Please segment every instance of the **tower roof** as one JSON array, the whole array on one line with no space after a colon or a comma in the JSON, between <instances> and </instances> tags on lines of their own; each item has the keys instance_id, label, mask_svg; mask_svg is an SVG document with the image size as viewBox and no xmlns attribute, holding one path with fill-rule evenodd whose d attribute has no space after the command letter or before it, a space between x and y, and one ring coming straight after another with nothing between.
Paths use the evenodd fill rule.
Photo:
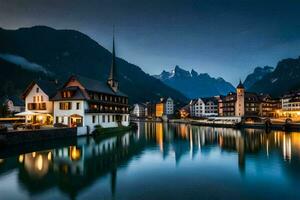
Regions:
<instances>
[{"instance_id":1,"label":"tower roof","mask_svg":"<svg viewBox=\"0 0 300 200\"><path fill-rule=\"evenodd\" d=\"M115 50L115 40L113 35L113 42L112 57L112 61L109 75L108 80L111 80L116 81L117 79L116 63Z\"/></svg>"},{"instance_id":2,"label":"tower roof","mask_svg":"<svg viewBox=\"0 0 300 200\"><path fill-rule=\"evenodd\" d=\"M242 84L241 79L237 87L237 88L242 89L244 89L244 85Z\"/></svg>"}]
</instances>

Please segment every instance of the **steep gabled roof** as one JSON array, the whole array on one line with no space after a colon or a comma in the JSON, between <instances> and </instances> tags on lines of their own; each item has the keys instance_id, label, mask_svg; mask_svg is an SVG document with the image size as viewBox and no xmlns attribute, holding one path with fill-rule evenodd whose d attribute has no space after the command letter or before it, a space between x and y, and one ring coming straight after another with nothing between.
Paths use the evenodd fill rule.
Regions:
<instances>
[{"instance_id":1,"label":"steep gabled roof","mask_svg":"<svg viewBox=\"0 0 300 200\"><path fill-rule=\"evenodd\" d=\"M55 96L52 98L50 99L54 101L61 100L88 100L89 98L84 92L83 90L76 86L69 86L71 87L63 88L57 92ZM65 91L71 91L75 94L71 95L73 96L69 98L63 98L62 96L62 92Z\"/></svg>"},{"instance_id":2,"label":"steep gabled roof","mask_svg":"<svg viewBox=\"0 0 300 200\"><path fill-rule=\"evenodd\" d=\"M110 86L106 83L96 80L91 79L81 76L73 76L69 79L74 78L81 83L81 84L85 89L89 91L103 93L107 94L121 96L126 97L128 96L119 90L116 91L116 92L112 90Z\"/></svg>"},{"instance_id":3,"label":"steep gabled roof","mask_svg":"<svg viewBox=\"0 0 300 200\"><path fill-rule=\"evenodd\" d=\"M237 87L237 88L242 89L244 89L244 85L242 84L241 79Z\"/></svg>"},{"instance_id":4,"label":"steep gabled roof","mask_svg":"<svg viewBox=\"0 0 300 200\"><path fill-rule=\"evenodd\" d=\"M43 90L50 98L54 96L56 93L56 92L59 87L59 86L56 82L52 81L42 80L35 80L31 82L27 88L23 93L22 95L22 99L25 99L28 94L31 90L36 83L42 91Z\"/></svg>"},{"instance_id":5,"label":"steep gabled roof","mask_svg":"<svg viewBox=\"0 0 300 200\"><path fill-rule=\"evenodd\" d=\"M205 104L209 102L210 101L216 104L218 103L218 102L217 98L213 97L204 97L206 98L201 98L202 100Z\"/></svg>"}]
</instances>

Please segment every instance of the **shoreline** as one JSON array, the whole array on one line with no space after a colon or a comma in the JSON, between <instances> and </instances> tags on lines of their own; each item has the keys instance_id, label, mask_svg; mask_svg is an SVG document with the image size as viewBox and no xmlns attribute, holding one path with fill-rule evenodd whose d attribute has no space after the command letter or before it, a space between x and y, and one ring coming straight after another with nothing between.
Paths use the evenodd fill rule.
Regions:
<instances>
[{"instance_id":1,"label":"shoreline","mask_svg":"<svg viewBox=\"0 0 300 200\"><path fill-rule=\"evenodd\" d=\"M197 126L201 126L218 127L228 128L241 129L247 128L258 129L265 129L266 131L273 130L288 131L286 132L296 131L300 131L300 124L298 123L271 123L267 125L268 124L260 123L216 123L212 122L208 123L191 120L173 119L168 121L170 123L189 124Z\"/></svg>"}]
</instances>

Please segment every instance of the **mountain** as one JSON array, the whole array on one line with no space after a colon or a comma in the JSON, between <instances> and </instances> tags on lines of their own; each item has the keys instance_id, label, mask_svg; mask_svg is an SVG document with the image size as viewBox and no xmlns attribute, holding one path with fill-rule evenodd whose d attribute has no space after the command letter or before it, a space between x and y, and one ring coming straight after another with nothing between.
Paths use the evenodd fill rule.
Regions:
<instances>
[{"instance_id":1,"label":"mountain","mask_svg":"<svg viewBox=\"0 0 300 200\"><path fill-rule=\"evenodd\" d=\"M279 61L274 71L265 75L262 79L253 84L249 89L249 91L251 91L261 93L267 93L272 95L276 97L278 97L289 91L293 90L297 90L300 89L300 57L295 59L291 58L286 59Z\"/></svg>"},{"instance_id":2,"label":"mountain","mask_svg":"<svg viewBox=\"0 0 300 200\"><path fill-rule=\"evenodd\" d=\"M199 74L193 70L190 72L183 69L177 66L170 72L164 71L159 75L154 75L154 77L160 80L169 86L181 92L189 98L205 97L219 95L224 95L231 91L235 91L235 88L228 82L221 78L214 78L205 73Z\"/></svg>"},{"instance_id":3,"label":"mountain","mask_svg":"<svg viewBox=\"0 0 300 200\"><path fill-rule=\"evenodd\" d=\"M34 71L25 68L20 65L15 64L7 61L0 57L0 65L1 69L0 78L1 82L0 87L0 97L2 97L6 95L9 96L13 96L17 94L21 94L25 87L27 87L28 83L32 80L39 79L48 79L50 80L54 78L49 75L50 74L46 74L43 72L38 71Z\"/></svg>"},{"instance_id":4,"label":"mountain","mask_svg":"<svg viewBox=\"0 0 300 200\"><path fill-rule=\"evenodd\" d=\"M252 73L247 76L243 84L244 84L245 88L248 89L255 83L260 80L266 75L270 73L274 70L274 68L269 66L264 66L266 67L261 68L263 67L256 67Z\"/></svg>"},{"instance_id":5,"label":"mountain","mask_svg":"<svg viewBox=\"0 0 300 200\"><path fill-rule=\"evenodd\" d=\"M5 64L1 64L1 70L3 74L9 74L8 78L4 79L4 84L14 84L13 91L19 92L23 91L32 78L37 76L43 78L50 76L62 81L67 79L70 75L75 74L102 81L106 81L111 63L112 57L111 53L103 47L86 35L77 31L71 30L58 30L43 26L37 26L29 28L22 28L15 30L10 30L0 29L0 57ZM152 100L157 100L162 96L169 96L180 101L187 101L186 97L182 94L166 85L160 81L142 71L138 66L131 64L121 58L117 58L116 61L118 73L118 77L120 84L120 89L128 95L130 103ZM15 65L13 73L10 68L11 65ZM1 90L2 94L8 91L5 89ZM20 77L25 80L20 81Z\"/></svg>"}]
</instances>

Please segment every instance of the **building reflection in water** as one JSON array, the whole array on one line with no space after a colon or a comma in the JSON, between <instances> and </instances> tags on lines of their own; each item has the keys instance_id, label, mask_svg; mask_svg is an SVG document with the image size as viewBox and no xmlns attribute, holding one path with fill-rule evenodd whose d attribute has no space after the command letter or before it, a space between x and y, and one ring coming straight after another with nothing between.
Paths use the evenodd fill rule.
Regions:
<instances>
[{"instance_id":1,"label":"building reflection in water","mask_svg":"<svg viewBox=\"0 0 300 200\"><path fill-rule=\"evenodd\" d=\"M202 127L198 127L185 124L147 123L140 123L136 132L131 132L121 135L105 138L80 138L75 145L48 150L23 154L13 157L0 159L0 175L5 172L15 168L19 169L19 179L21 184L33 195L54 187L58 187L63 192L74 198L82 191L86 188L90 186L96 181L108 175L110 176L110 186L112 196L116 191L117 180L119 168L124 168L134 157L141 156L148 148L157 148L164 159L169 158L174 158L176 166L180 166L181 158L186 155L192 159L196 156L211 150L213 148L218 148L221 154L224 151L236 154L236 161L241 173L245 172L247 164L247 156L262 153L266 155L266 158L272 156L272 152L280 152L284 161L292 162L294 157L300 158L300 133L286 133L277 131L266 134L260 130L247 129L242 131L238 130L222 128Z\"/></svg>"}]
</instances>

